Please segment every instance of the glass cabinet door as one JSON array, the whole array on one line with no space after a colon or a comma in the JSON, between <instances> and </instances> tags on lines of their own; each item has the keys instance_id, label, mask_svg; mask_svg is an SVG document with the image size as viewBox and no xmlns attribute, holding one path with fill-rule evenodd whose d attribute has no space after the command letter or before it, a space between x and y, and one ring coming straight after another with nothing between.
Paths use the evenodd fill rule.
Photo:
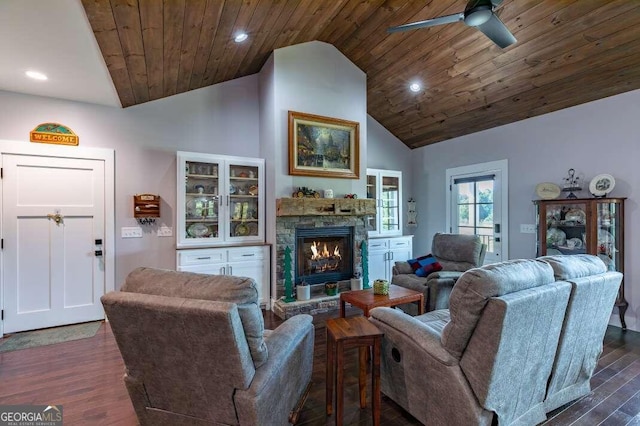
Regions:
<instances>
[{"instance_id":1,"label":"glass cabinet door","mask_svg":"<svg viewBox=\"0 0 640 426\"><path fill-rule=\"evenodd\" d=\"M547 238L542 242L546 248L546 255L555 255L582 254L587 253L587 244L590 237L587 225L587 203L575 202L577 203L547 203L544 213L546 217L540 217L540 226L546 226L545 238Z\"/></svg>"},{"instance_id":2,"label":"glass cabinet door","mask_svg":"<svg viewBox=\"0 0 640 426\"><path fill-rule=\"evenodd\" d=\"M377 175L367 175L367 183L366 187L367 193L367 198L376 200L376 207L378 207L377 196L378 192ZM378 230L377 225L377 216L368 216L368 226L369 232L373 233L377 233Z\"/></svg>"},{"instance_id":3,"label":"glass cabinet door","mask_svg":"<svg viewBox=\"0 0 640 426\"><path fill-rule=\"evenodd\" d=\"M259 169L257 165L253 164L244 164L241 162L232 162L228 164L228 206L229 206L227 219L229 224L227 234L228 239L254 239L259 236L260 212L261 209L259 193Z\"/></svg>"},{"instance_id":4,"label":"glass cabinet door","mask_svg":"<svg viewBox=\"0 0 640 426\"><path fill-rule=\"evenodd\" d=\"M603 260L609 271L621 271L621 251L622 229L621 216L619 210L620 205L615 202L598 202L596 207L597 239L597 255Z\"/></svg>"},{"instance_id":5,"label":"glass cabinet door","mask_svg":"<svg viewBox=\"0 0 640 426\"><path fill-rule=\"evenodd\" d=\"M402 172L398 171L378 169L367 169L367 198L376 200L376 217L369 217L368 228L369 237L402 235Z\"/></svg>"},{"instance_id":6,"label":"glass cabinet door","mask_svg":"<svg viewBox=\"0 0 640 426\"><path fill-rule=\"evenodd\" d=\"M400 231L400 217L399 213L400 203L400 195L399 190L400 186L399 177L389 176L385 176L381 176L382 184L382 192L380 213L381 215L381 231L384 233L394 233Z\"/></svg>"},{"instance_id":7,"label":"glass cabinet door","mask_svg":"<svg viewBox=\"0 0 640 426\"><path fill-rule=\"evenodd\" d=\"M221 191L219 175L220 164L215 162L193 161L185 161L185 200L185 239L190 240L214 240L220 238L220 225L219 210L220 200L219 195Z\"/></svg>"}]
</instances>

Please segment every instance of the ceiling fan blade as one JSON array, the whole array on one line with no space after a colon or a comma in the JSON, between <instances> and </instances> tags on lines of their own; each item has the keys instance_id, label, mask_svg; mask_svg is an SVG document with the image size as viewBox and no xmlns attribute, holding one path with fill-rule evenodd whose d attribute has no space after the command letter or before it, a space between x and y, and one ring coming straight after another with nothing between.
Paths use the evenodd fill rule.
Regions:
<instances>
[{"instance_id":1,"label":"ceiling fan blade","mask_svg":"<svg viewBox=\"0 0 640 426\"><path fill-rule=\"evenodd\" d=\"M443 16L432 19L411 23L389 28L386 32L392 33L405 31L434 26L452 23L459 22L464 20L464 13L458 13L458 14Z\"/></svg>"},{"instance_id":2,"label":"ceiling fan blade","mask_svg":"<svg viewBox=\"0 0 640 426\"><path fill-rule=\"evenodd\" d=\"M502 48L504 48L516 42L516 39L500 19L495 15L494 13L488 21L476 27L497 45Z\"/></svg>"}]
</instances>

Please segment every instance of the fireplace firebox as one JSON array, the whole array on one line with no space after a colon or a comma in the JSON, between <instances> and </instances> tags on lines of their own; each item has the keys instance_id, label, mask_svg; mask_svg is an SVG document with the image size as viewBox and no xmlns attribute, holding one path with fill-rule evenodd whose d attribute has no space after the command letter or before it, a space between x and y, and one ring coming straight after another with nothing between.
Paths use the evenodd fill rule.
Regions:
<instances>
[{"instance_id":1,"label":"fireplace firebox","mask_svg":"<svg viewBox=\"0 0 640 426\"><path fill-rule=\"evenodd\" d=\"M295 283L298 284L303 281L309 284L313 284L350 279L353 275L354 227L350 226L332 227L296 228L295 237Z\"/></svg>"}]
</instances>

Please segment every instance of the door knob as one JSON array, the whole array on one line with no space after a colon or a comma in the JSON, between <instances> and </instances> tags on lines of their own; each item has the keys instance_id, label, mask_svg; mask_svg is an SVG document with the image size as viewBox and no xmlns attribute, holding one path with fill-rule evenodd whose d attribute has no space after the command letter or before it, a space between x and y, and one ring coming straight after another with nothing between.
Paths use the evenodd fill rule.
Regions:
<instances>
[{"instance_id":1,"label":"door knob","mask_svg":"<svg viewBox=\"0 0 640 426\"><path fill-rule=\"evenodd\" d=\"M56 214L47 214L48 219L54 220L54 222L58 225L60 225L61 222L62 224L63 216L58 213L54 213Z\"/></svg>"}]
</instances>

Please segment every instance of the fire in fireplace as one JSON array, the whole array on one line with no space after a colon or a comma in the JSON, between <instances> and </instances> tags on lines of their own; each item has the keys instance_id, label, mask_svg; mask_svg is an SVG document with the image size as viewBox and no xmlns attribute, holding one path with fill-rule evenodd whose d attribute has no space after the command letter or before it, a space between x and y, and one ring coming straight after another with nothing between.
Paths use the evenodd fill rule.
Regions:
<instances>
[{"instance_id":1,"label":"fire in fireplace","mask_svg":"<svg viewBox=\"0 0 640 426\"><path fill-rule=\"evenodd\" d=\"M306 269L315 273L321 273L339 270L342 260L342 256L338 245L336 245L331 253L327 248L326 241L321 248L321 243L317 243L314 241L310 247L311 255L307 261L307 267Z\"/></svg>"},{"instance_id":2,"label":"fire in fireplace","mask_svg":"<svg viewBox=\"0 0 640 426\"><path fill-rule=\"evenodd\" d=\"M295 283L305 281L310 284L320 283L330 281L337 281L351 278L353 274L353 241L354 231L353 227L323 227L319 228L296 228Z\"/></svg>"}]
</instances>

